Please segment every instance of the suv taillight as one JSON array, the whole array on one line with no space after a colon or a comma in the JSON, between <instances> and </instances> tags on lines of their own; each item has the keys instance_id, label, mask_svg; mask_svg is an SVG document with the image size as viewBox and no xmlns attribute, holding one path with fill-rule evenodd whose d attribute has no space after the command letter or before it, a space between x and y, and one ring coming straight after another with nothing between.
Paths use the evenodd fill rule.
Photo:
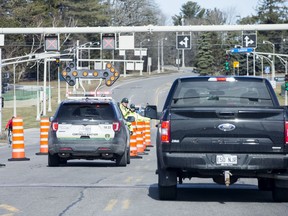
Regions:
<instances>
[{"instance_id":1,"label":"suv taillight","mask_svg":"<svg viewBox=\"0 0 288 216\"><path fill-rule=\"evenodd\" d=\"M161 142L168 143L169 143L170 139L170 122L168 121L163 121L161 124Z\"/></svg>"},{"instance_id":2,"label":"suv taillight","mask_svg":"<svg viewBox=\"0 0 288 216\"><path fill-rule=\"evenodd\" d=\"M115 132L120 131L120 122L113 122L113 129Z\"/></svg>"},{"instance_id":3,"label":"suv taillight","mask_svg":"<svg viewBox=\"0 0 288 216\"><path fill-rule=\"evenodd\" d=\"M53 131L57 131L58 129L58 122L52 122L52 129Z\"/></svg>"},{"instance_id":4,"label":"suv taillight","mask_svg":"<svg viewBox=\"0 0 288 216\"><path fill-rule=\"evenodd\" d=\"M288 121L286 121L285 124L285 144L288 145Z\"/></svg>"}]
</instances>

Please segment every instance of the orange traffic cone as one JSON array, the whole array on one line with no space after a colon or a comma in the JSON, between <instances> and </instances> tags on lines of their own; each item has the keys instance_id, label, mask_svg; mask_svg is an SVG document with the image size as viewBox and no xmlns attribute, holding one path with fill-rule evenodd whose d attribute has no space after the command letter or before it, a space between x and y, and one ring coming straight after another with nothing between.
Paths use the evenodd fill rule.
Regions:
<instances>
[{"instance_id":1,"label":"orange traffic cone","mask_svg":"<svg viewBox=\"0 0 288 216\"><path fill-rule=\"evenodd\" d=\"M40 125L40 152L36 153L36 155L47 155L48 153L48 133L50 125L49 118L48 118L44 117L46 118L41 118Z\"/></svg>"},{"instance_id":2,"label":"orange traffic cone","mask_svg":"<svg viewBox=\"0 0 288 216\"><path fill-rule=\"evenodd\" d=\"M24 136L23 122L22 118L16 117L14 119L13 117L12 126L13 130L12 135L12 158L8 159L8 161L17 161L30 160L30 159L25 157L25 153Z\"/></svg>"},{"instance_id":3,"label":"orange traffic cone","mask_svg":"<svg viewBox=\"0 0 288 216\"><path fill-rule=\"evenodd\" d=\"M137 131L136 122L132 122L133 133L130 137L130 157L133 158L142 158L142 157L138 155L137 146Z\"/></svg>"},{"instance_id":4,"label":"orange traffic cone","mask_svg":"<svg viewBox=\"0 0 288 216\"><path fill-rule=\"evenodd\" d=\"M150 120L146 121L145 122L145 139L146 147L153 147L153 145L151 145L151 127Z\"/></svg>"},{"instance_id":5,"label":"orange traffic cone","mask_svg":"<svg viewBox=\"0 0 288 216\"><path fill-rule=\"evenodd\" d=\"M144 127L143 122L139 121L135 122L137 123L137 130L136 135L137 133L137 140L136 138L137 144L137 148L138 154L147 154L143 151L145 151L145 145L143 137L143 131Z\"/></svg>"}]
</instances>

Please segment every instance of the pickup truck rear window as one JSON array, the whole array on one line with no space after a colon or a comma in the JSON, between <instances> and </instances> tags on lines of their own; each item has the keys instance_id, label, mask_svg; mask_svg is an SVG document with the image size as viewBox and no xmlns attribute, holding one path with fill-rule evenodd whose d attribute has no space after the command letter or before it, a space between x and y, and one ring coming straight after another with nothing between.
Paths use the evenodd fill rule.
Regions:
<instances>
[{"instance_id":1,"label":"pickup truck rear window","mask_svg":"<svg viewBox=\"0 0 288 216\"><path fill-rule=\"evenodd\" d=\"M178 85L174 93L171 103L171 107L196 106L200 106L215 107L213 106L237 107L242 106L247 107L251 106L256 107L266 107L273 106L273 103L267 87L264 82L252 82L243 80L239 81L236 80L232 82L218 82L203 80L191 81L192 79L182 80Z\"/></svg>"}]
</instances>

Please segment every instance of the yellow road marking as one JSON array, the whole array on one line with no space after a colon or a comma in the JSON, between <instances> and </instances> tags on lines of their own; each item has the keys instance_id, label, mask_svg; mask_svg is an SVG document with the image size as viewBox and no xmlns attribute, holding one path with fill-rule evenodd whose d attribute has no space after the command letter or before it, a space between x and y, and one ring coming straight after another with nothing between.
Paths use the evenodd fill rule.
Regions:
<instances>
[{"instance_id":1,"label":"yellow road marking","mask_svg":"<svg viewBox=\"0 0 288 216\"><path fill-rule=\"evenodd\" d=\"M20 211L20 210L12 206L5 204L0 204L0 209L3 209L9 212L13 212L12 213L2 214L0 216L14 216L14 213L16 213Z\"/></svg>"},{"instance_id":2,"label":"yellow road marking","mask_svg":"<svg viewBox=\"0 0 288 216\"><path fill-rule=\"evenodd\" d=\"M111 199L105 208L104 211L112 211L112 210L117 203L118 201L116 199L112 199L112 201Z\"/></svg>"},{"instance_id":3,"label":"yellow road marking","mask_svg":"<svg viewBox=\"0 0 288 216\"><path fill-rule=\"evenodd\" d=\"M0 209L4 209L10 212L19 212L20 210L12 206L5 204L0 204Z\"/></svg>"},{"instance_id":4,"label":"yellow road marking","mask_svg":"<svg viewBox=\"0 0 288 216\"><path fill-rule=\"evenodd\" d=\"M127 183L130 183L132 179L131 175L130 177L126 177L128 178L123 182Z\"/></svg>"},{"instance_id":5,"label":"yellow road marking","mask_svg":"<svg viewBox=\"0 0 288 216\"><path fill-rule=\"evenodd\" d=\"M125 210L129 208L130 204L130 200L126 199L128 200L124 200L122 203L122 209L126 209Z\"/></svg>"}]
</instances>

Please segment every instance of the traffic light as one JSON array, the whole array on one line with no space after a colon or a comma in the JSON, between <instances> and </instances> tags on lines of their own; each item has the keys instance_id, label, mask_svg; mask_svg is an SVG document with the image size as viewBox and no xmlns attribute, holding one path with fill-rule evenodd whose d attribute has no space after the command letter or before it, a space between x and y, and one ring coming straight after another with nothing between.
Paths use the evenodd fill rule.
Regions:
<instances>
[{"instance_id":1,"label":"traffic light","mask_svg":"<svg viewBox=\"0 0 288 216\"><path fill-rule=\"evenodd\" d=\"M285 90L288 91L288 74L285 74Z\"/></svg>"},{"instance_id":2,"label":"traffic light","mask_svg":"<svg viewBox=\"0 0 288 216\"><path fill-rule=\"evenodd\" d=\"M56 58L55 60L57 67L60 67L60 58Z\"/></svg>"},{"instance_id":3,"label":"traffic light","mask_svg":"<svg viewBox=\"0 0 288 216\"><path fill-rule=\"evenodd\" d=\"M226 59L225 64L224 63L225 69L226 71L230 71L230 57L227 53L226 55Z\"/></svg>"},{"instance_id":4,"label":"traffic light","mask_svg":"<svg viewBox=\"0 0 288 216\"><path fill-rule=\"evenodd\" d=\"M69 62L66 68L62 71L61 75L70 86L74 86L76 82L76 79L105 79L105 83L108 87L109 86L113 85L116 80L120 77L120 73L115 69L111 63L107 63L105 68L104 70L96 69L98 70L82 69L77 69L76 64L75 62Z\"/></svg>"}]
</instances>

